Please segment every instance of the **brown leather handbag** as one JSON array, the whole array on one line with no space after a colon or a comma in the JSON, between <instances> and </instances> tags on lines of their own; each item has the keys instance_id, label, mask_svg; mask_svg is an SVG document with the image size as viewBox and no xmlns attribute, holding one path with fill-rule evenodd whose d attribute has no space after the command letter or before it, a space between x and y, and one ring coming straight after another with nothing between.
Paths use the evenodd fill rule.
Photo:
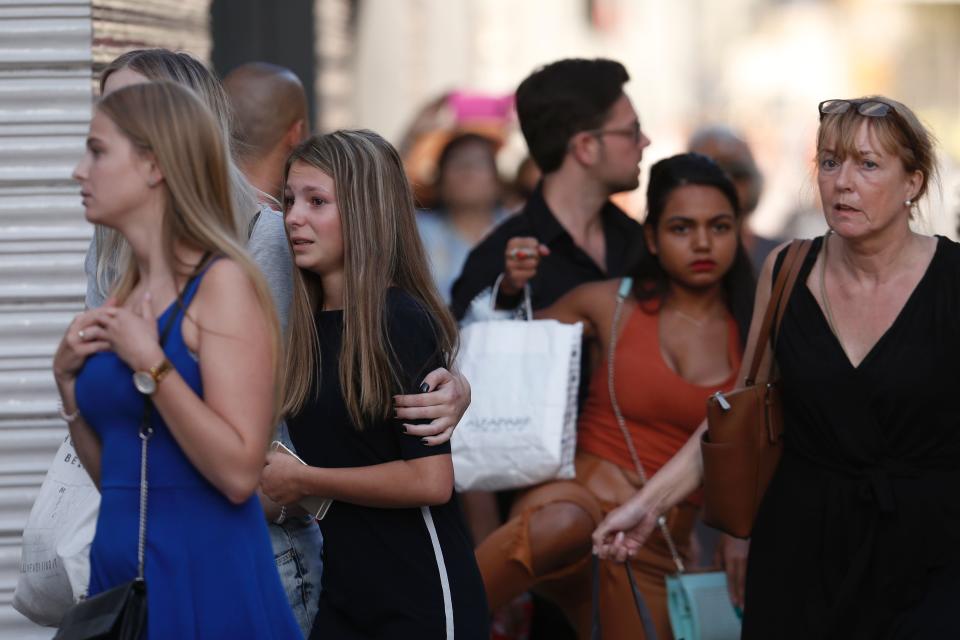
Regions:
<instances>
[{"instance_id":1,"label":"brown leather handbag","mask_svg":"<svg viewBox=\"0 0 960 640\"><path fill-rule=\"evenodd\" d=\"M765 354L772 351L789 298L811 244L810 240L795 240L790 245L773 287L749 370L743 387L727 393L718 392L709 398L707 404L708 428L701 441L704 477L704 522L731 535L742 538L749 537L762 499L782 455L783 423L779 389L774 378L775 361L771 352L769 369L761 374L759 370Z\"/></svg>"}]
</instances>

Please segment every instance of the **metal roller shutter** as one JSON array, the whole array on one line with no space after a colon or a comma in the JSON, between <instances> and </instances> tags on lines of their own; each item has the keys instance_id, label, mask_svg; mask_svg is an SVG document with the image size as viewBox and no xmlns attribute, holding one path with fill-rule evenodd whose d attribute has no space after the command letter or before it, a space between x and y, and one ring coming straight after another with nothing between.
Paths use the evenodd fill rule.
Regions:
<instances>
[{"instance_id":1,"label":"metal roller shutter","mask_svg":"<svg viewBox=\"0 0 960 640\"><path fill-rule=\"evenodd\" d=\"M10 606L19 569L21 532L25 519L52 457L66 430L56 416L56 398L50 367L51 355L67 322L83 305L82 259L91 232L79 205L78 191L70 177L73 166L82 153L91 106L91 15L89 1L26 1L0 1L0 638L51 638L51 631L31 624Z\"/></svg>"},{"instance_id":2,"label":"metal roller shutter","mask_svg":"<svg viewBox=\"0 0 960 640\"><path fill-rule=\"evenodd\" d=\"M0 640L51 638L52 630L35 626L11 608L11 600L19 570L21 532L52 456L65 433L65 426L56 416L56 394L50 369L52 354L67 323L82 307L84 284L82 261L93 229L85 222L71 171L82 153L91 110L93 72L125 49L154 46L188 50L206 61L210 48L207 0L100 1L80 0L0 0Z\"/></svg>"}]
</instances>

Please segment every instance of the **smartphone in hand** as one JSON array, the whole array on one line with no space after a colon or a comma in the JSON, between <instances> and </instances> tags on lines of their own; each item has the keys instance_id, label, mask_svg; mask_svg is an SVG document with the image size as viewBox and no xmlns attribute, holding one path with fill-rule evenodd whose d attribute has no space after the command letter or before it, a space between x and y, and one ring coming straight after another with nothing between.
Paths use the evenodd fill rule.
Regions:
<instances>
[{"instance_id":1,"label":"smartphone in hand","mask_svg":"<svg viewBox=\"0 0 960 640\"><path fill-rule=\"evenodd\" d=\"M318 520L323 519L332 504L333 500L329 498L324 498L317 496L304 496L297 503ZM272 442L271 447L273 451L282 453L291 456L302 464L307 465L304 461L280 441L277 440Z\"/></svg>"}]
</instances>

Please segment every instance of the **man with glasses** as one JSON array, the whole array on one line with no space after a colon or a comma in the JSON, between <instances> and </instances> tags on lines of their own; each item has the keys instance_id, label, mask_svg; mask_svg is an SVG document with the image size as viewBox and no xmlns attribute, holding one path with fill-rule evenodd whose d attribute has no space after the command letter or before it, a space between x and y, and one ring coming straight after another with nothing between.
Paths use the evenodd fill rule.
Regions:
<instances>
[{"instance_id":1,"label":"man with glasses","mask_svg":"<svg viewBox=\"0 0 960 640\"><path fill-rule=\"evenodd\" d=\"M513 309L521 304L525 284L530 283L532 309L543 309L579 284L624 276L636 255L645 250L641 225L608 200L613 194L638 188L641 156L650 142L641 129L639 119L622 86L630 79L623 65L611 60L566 59L542 67L525 79L516 91L516 105L521 128L534 161L544 175L521 212L500 224L470 253L459 279L453 284L451 305L457 320L463 320L473 300L493 286L500 275L504 274L497 299L498 308ZM463 495L463 505L477 545L498 526L509 507L511 494L501 494L499 510L490 493L474 492ZM533 638L561 639L573 636L558 612L551 613L546 602L536 601ZM581 366L581 400L585 395L590 376Z\"/></svg>"},{"instance_id":2,"label":"man with glasses","mask_svg":"<svg viewBox=\"0 0 960 640\"><path fill-rule=\"evenodd\" d=\"M456 317L462 320L475 296L492 287L500 273L504 274L497 301L498 308L514 308L520 303L525 282L530 284L533 310L544 308L578 284L623 276L635 252L644 250L640 225L608 200L613 194L638 188L642 151L651 143L642 130L638 116L622 87L630 77L620 63L610 60L565 59L542 67L525 79L515 93L519 121L531 155L543 174L542 180L520 213L500 225L472 251L458 280L453 284L452 307Z\"/></svg>"}]
</instances>

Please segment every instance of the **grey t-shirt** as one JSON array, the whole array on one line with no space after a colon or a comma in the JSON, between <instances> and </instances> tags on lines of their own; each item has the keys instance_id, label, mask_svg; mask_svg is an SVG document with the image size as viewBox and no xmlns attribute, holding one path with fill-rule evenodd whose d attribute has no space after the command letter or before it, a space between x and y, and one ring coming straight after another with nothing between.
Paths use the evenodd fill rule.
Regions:
<instances>
[{"instance_id":1,"label":"grey t-shirt","mask_svg":"<svg viewBox=\"0 0 960 640\"><path fill-rule=\"evenodd\" d=\"M261 208L259 216L249 238L247 248L253 260L260 269L266 280L274 301L279 318L281 333L286 331L292 297L293 275L293 259L285 233L283 218L281 213L265 206Z\"/></svg>"}]
</instances>

